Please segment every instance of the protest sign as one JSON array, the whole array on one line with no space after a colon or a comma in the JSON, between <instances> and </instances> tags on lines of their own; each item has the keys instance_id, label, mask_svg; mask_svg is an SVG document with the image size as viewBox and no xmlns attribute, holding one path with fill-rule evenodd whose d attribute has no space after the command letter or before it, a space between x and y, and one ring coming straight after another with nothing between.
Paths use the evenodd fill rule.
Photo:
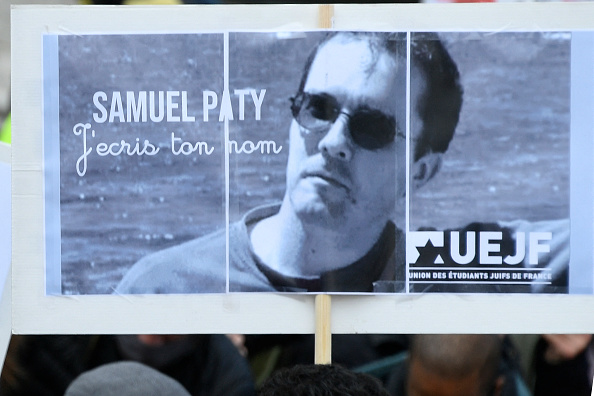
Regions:
<instances>
[{"instance_id":1,"label":"protest sign","mask_svg":"<svg viewBox=\"0 0 594 396\"><path fill-rule=\"evenodd\" d=\"M310 309L312 300L302 293L399 294L367 301L379 308L389 301L414 301L413 306L423 307L418 295L444 293L469 295L471 301L520 301L536 295L592 295L592 212L583 202L592 202L592 123L575 103L593 103L590 92L579 93L593 53L592 33L572 23L547 26L545 22L497 32L490 25L476 30L461 15L431 27L377 23L365 28L340 21L352 8L336 8L335 25L341 32L333 36L306 22L291 30L280 21L268 31L259 23L197 28L185 18L170 31L165 23L152 30L117 23L119 10L101 10L114 24L107 28L89 22L84 8L60 9L72 18L73 28L43 31L42 44L26 44L41 52L34 60L43 70L36 93L44 116L28 122L17 109L12 117L27 133L16 143L20 194L32 188L36 208L43 208L43 240L36 239L37 252L15 270L20 283L28 269L36 273L17 305L31 299L62 306L89 305L107 313L106 300L119 316L143 301L161 311L163 302L197 301L212 303L206 316L219 318L194 330L228 329L235 318L254 315L252 308L226 311L225 306L267 305L271 311L289 301L286 294L259 294L265 292L300 294L288 303L297 311ZM390 57L353 44L364 42L365 36L390 49ZM160 326L136 311L143 324L111 324L97 328ZM344 144L324 138L344 122ZM30 162L43 167L32 184L24 178ZM24 141L38 139L32 124L43 127L43 142L25 148ZM374 60L358 86L357 73L372 53ZM33 17L28 40L32 43L42 30ZM39 9L15 9L16 19L36 14ZM43 331L19 314L24 331ZM148 18L157 18L154 8L133 10ZM463 312L464 304L453 303L447 308ZM334 62L339 62L346 71L336 75ZM320 41L319 57L308 56ZM359 50L361 58L351 59L351 50ZM414 16L416 8L397 8ZM32 215L16 210L21 221ZM372 84L375 78L393 85ZM79 296L70 302L59 295ZM65 319L74 313L60 310ZM586 176L587 184L573 181Z\"/></svg>"}]
</instances>

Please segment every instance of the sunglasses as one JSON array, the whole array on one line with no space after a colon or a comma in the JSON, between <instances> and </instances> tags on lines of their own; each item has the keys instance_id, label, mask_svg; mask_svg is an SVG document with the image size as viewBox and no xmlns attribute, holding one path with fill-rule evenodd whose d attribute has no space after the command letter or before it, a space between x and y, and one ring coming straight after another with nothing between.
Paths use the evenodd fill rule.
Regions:
<instances>
[{"instance_id":1,"label":"sunglasses","mask_svg":"<svg viewBox=\"0 0 594 396\"><path fill-rule=\"evenodd\" d=\"M292 114L297 123L308 131L315 133L325 133L330 129L340 115L344 113L348 118L348 129L351 137L358 146L368 150L375 150L385 147L394 141L396 135L406 137L397 127L395 119L378 110L364 106L360 106L351 113L342 112L342 107L336 98L327 94L313 94L301 92L294 97L290 98Z\"/></svg>"}]
</instances>

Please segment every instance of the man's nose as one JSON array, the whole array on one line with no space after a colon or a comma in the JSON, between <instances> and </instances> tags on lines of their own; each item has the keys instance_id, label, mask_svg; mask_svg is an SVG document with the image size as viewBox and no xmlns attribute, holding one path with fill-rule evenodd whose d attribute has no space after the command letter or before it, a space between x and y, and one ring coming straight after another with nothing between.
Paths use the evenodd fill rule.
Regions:
<instances>
[{"instance_id":1,"label":"man's nose","mask_svg":"<svg viewBox=\"0 0 594 396\"><path fill-rule=\"evenodd\" d=\"M330 128L319 142L318 144L318 148L321 152L334 158L347 161L351 159L353 154L353 149L348 128L348 116L345 114L341 114L335 121Z\"/></svg>"}]
</instances>

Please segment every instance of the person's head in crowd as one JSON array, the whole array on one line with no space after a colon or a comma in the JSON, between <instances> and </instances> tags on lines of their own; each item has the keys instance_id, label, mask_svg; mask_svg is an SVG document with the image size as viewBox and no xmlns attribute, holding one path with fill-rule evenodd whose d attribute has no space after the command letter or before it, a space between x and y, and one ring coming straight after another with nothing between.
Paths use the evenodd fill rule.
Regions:
<instances>
[{"instance_id":1,"label":"person's head in crowd","mask_svg":"<svg viewBox=\"0 0 594 396\"><path fill-rule=\"evenodd\" d=\"M296 365L291 367L277 370L266 380L258 392L258 396L382 396L390 396L377 379L367 374L356 373L337 365Z\"/></svg>"},{"instance_id":2,"label":"person's head in crowd","mask_svg":"<svg viewBox=\"0 0 594 396\"><path fill-rule=\"evenodd\" d=\"M137 362L124 361L104 365L84 373L77 377L66 390L65 396L111 396L115 395L124 396L191 396L186 389L175 380L149 367Z\"/></svg>"},{"instance_id":3,"label":"person's head in crowd","mask_svg":"<svg viewBox=\"0 0 594 396\"><path fill-rule=\"evenodd\" d=\"M407 396L495 396L500 394L504 380L499 374L499 368L502 352L502 339L497 335L476 334L472 335L457 335L453 334L431 335L417 335L413 337L410 353L408 373L406 381Z\"/></svg>"}]
</instances>

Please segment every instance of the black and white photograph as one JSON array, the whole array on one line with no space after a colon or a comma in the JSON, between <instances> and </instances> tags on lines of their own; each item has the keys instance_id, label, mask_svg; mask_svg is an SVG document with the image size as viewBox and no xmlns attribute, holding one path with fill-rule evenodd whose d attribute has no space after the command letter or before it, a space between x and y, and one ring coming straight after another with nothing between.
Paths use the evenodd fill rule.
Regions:
<instances>
[{"instance_id":1,"label":"black and white photograph","mask_svg":"<svg viewBox=\"0 0 594 396\"><path fill-rule=\"evenodd\" d=\"M229 228L205 235L183 245L148 257L134 267L118 287L117 292L156 293L167 289L159 275L175 267L197 281L180 290L171 288L170 292L204 292L204 285L212 282L211 268L228 264L229 292L372 292L377 281L393 281L397 269L403 275L405 234L395 223L403 224L406 171L405 133L406 107L406 37L404 33L323 32L303 33L230 33L229 38L229 75L228 94L231 111L226 113L229 132ZM218 260L210 252L225 249L228 236L228 261Z\"/></svg>"},{"instance_id":2,"label":"black and white photograph","mask_svg":"<svg viewBox=\"0 0 594 396\"><path fill-rule=\"evenodd\" d=\"M440 33L439 37L453 60L439 69L452 77L451 82L430 77L439 88L429 92L430 82L416 84L416 74L427 75L430 69L417 54L434 45L436 34L413 33L411 47L411 133L412 137L411 154L410 243L408 254L410 290L416 292L532 292L567 293L569 262L569 230L571 33L557 32L513 32L471 33ZM433 128L434 134L418 133L423 129ZM425 94L414 93L418 85ZM454 82L454 65L459 75ZM415 104L415 95L422 99Z\"/></svg>"},{"instance_id":3,"label":"black and white photograph","mask_svg":"<svg viewBox=\"0 0 594 396\"><path fill-rule=\"evenodd\" d=\"M150 254L180 245L201 235L225 228L225 160L223 123L219 121L223 89L224 51L222 34L161 34L157 35L58 35L59 61L59 103L46 103L46 107L53 105L59 107L59 179L46 181L45 190L59 189L61 257L47 257L46 266L61 268L58 279L48 278L48 292L58 294L112 294L133 264ZM175 292L194 280L179 270L180 262L174 262L158 277L165 287L154 292ZM225 292L225 252L224 248L210 251L223 264L210 266L210 273L220 281L207 280L201 292Z\"/></svg>"},{"instance_id":4,"label":"black and white photograph","mask_svg":"<svg viewBox=\"0 0 594 396\"><path fill-rule=\"evenodd\" d=\"M261 117L267 121L237 124L230 131L230 199L229 282L231 291L263 292L371 292L384 281L394 282L397 269L403 281L405 241L404 231L406 162L406 34L395 32L311 32L313 33L235 34L230 37L230 80L232 85L267 88ZM248 142L259 142L261 149L252 154L234 152ZM256 60L267 59L260 69L246 66L250 59Z\"/></svg>"},{"instance_id":5,"label":"black and white photograph","mask_svg":"<svg viewBox=\"0 0 594 396\"><path fill-rule=\"evenodd\" d=\"M59 217L46 217L47 294L155 294L253 292L308 293L568 293L569 260L569 210L571 87L571 33L547 32L455 33L317 31L309 32L230 32L226 34L55 35L59 73L45 73L45 170L46 212L58 207ZM51 46L47 46L46 64L52 60ZM50 100L57 85L57 101Z\"/></svg>"}]
</instances>

